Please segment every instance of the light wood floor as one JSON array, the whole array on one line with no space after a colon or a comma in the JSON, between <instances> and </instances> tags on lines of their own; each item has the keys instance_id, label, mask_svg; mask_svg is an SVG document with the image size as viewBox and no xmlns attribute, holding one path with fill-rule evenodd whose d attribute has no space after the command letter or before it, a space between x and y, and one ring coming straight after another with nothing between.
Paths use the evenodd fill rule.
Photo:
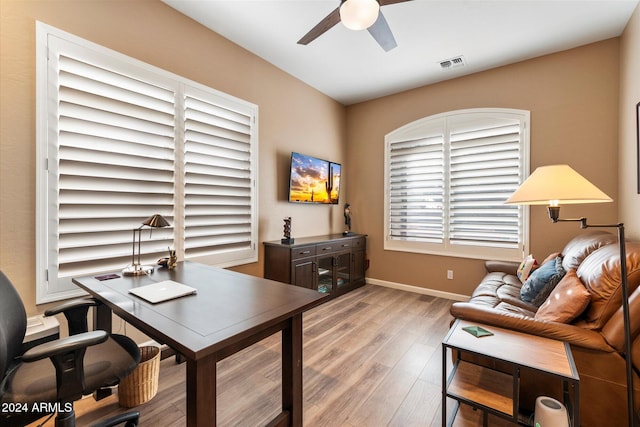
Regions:
<instances>
[{"instance_id":1,"label":"light wood floor","mask_svg":"<svg viewBox=\"0 0 640 427\"><path fill-rule=\"evenodd\" d=\"M441 341L448 330L452 319L449 313L451 301L372 285L368 285L304 313L304 425L316 427L413 426L439 426L441 422ZM218 426L262 426L280 411L280 333L218 363ZM151 401L134 408L141 412L141 426L185 426L185 364L177 365L172 357L161 362L159 392ZM76 403L77 426L86 426L95 421L127 410L119 407L116 394L99 402L89 398ZM49 420L45 426L53 426L53 420Z\"/></svg>"}]
</instances>

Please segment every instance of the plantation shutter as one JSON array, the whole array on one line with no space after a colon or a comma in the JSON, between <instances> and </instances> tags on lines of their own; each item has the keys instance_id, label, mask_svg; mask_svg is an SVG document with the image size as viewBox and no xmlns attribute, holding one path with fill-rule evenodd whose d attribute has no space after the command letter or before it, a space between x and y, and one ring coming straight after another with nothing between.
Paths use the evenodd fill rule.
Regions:
<instances>
[{"instance_id":1,"label":"plantation shutter","mask_svg":"<svg viewBox=\"0 0 640 427\"><path fill-rule=\"evenodd\" d=\"M256 238L254 224L254 186L252 149L253 111L245 106L227 102L214 95L187 89L184 102L185 134L185 191L185 257L192 257L224 253L222 263L246 257L253 252Z\"/></svg>"},{"instance_id":2,"label":"plantation shutter","mask_svg":"<svg viewBox=\"0 0 640 427\"><path fill-rule=\"evenodd\" d=\"M102 66L76 59L62 52L50 59L57 62L57 67L49 68L57 71L57 87L51 87L53 98L58 106L58 120L49 120L51 138L49 142L55 146L49 159L50 191L57 192L51 200L58 200L49 216L56 222L57 234L50 234L50 238L57 239L58 255L50 259L49 272L59 279L61 287L69 282L60 279L86 273L123 267L130 263L132 248L132 230L153 213L160 213L173 223L174 190L175 126L174 120L175 91L168 87L140 80ZM173 229L155 229L151 238L143 232L142 257L153 262L173 243Z\"/></svg>"},{"instance_id":3,"label":"plantation shutter","mask_svg":"<svg viewBox=\"0 0 640 427\"><path fill-rule=\"evenodd\" d=\"M518 188L520 180L520 123L514 119L507 123L502 120L496 123L459 130L452 129L450 135L450 176L449 239L452 244L495 246L517 248L519 244L519 211L517 206L505 205L504 201Z\"/></svg>"},{"instance_id":4,"label":"plantation shutter","mask_svg":"<svg viewBox=\"0 0 640 427\"><path fill-rule=\"evenodd\" d=\"M388 190L389 228L390 238L397 238L405 240L427 241L441 243L444 237L443 223L444 219L444 188L445 180L443 144L444 140L442 134L414 140L391 142L388 153Z\"/></svg>"}]
</instances>

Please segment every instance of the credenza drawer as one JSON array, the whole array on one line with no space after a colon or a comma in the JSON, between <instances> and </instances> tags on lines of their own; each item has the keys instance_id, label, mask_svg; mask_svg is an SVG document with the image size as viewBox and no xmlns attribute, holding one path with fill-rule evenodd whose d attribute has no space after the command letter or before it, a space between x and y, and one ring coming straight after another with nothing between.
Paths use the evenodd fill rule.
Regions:
<instances>
[{"instance_id":1,"label":"credenza drawer","mask_svg":"<svg viewBox=\"0 0 640 427\"><path fill-rule=\"evenodd\" d=\"M291 259L297 259L316 255L316 245L310 245L306 246L303 246L297 247L291 250Z\"/></svg>"},{"instance_id":2,"label":"credenza drawer","mask_svg":"<svg viewBox=\"0 0 640 427\"><path fill-rule=\"evenodd\" d=\"M352 244L352 240L346 240L344 241L340 241L317 245L317 254L320 255L342 251L346 250L350 250Z\"/></svg>"}]
</instances>

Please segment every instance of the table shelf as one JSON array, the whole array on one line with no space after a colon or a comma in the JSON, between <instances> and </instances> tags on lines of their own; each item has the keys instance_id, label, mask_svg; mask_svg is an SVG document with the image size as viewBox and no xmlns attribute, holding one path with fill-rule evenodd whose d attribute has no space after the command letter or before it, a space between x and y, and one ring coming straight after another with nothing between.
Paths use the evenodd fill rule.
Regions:
<instances>
[{"instance_id":1,"label":"table shelf","mask_svg":"<svg viewBox=\"0 0 640 427\"><path fill-rule=\"evenodd\" d=\"M447 395L457 400L461 400L470 404L474 404L485 408L494 410L511 417L513 416L513 404L514 400L512 382L512 375L506 374L464 361L459 361L454 371L452 371L447 389Z\"/></svg>"}]
</instances>

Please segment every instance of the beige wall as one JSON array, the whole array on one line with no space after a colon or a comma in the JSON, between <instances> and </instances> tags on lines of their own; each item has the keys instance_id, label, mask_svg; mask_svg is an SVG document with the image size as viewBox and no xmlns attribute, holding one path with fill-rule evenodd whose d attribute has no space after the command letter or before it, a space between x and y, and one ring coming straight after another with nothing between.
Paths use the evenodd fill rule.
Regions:
<instances>
[{"instance_id":1,"label":"beige wall","mask_svg":"<svg viewBox=\"0 0 640 427\"><path fill-rule=\"evenodd\" d=\"M259 105L259 241L278 239L282 236L282 217L293 216L293 236L304 236L342 231L342 207L290 205L286 200L289 155L293 150L344 163L345 131L345 107L175 11L157 0L95 1L0 0L0 53L0 225L0 267L16 285L30 315L44 308L35 306L35 161L36 157L35 124L35 21L40 21L138 59ZM262 264L256 263L238 269L258 276L262 274Z\"/></svg>"},{"instance_id":2,"label":"beige wall","mask_svg":"<svg viewBox=\"0 0 640 427\"><path fill-rule=\"evenodd\" d=\"M383 251L383 155L385 134L418 118L453 110L482 107L499 107L531 110L531 171L542 165L566 162L617 201L618 137L618 106L619 40L613 39L607 41L436 84L348 107L347 162L350 173L346 184L350 190L350 201L353 205L354 228L369 235L368 255L372 263L367 277L379 280L416 286L468 296L484 273L482 261L467 259ZM531 252L542 260L550 253L561 249L568 239L581 230L574 223L550 224L544 207L531 207ZM593 222L617 222L617 203L596 205L582 205L562 208L563 217L586 216ZM454 280L446 280L446 270L454 270Z\"/></svg>"},{"instance_id":3,"label":"beige wall","mask_svg":"<svg viewBox=\"0 0 640 427\"><path fill-rule=\"evenodd\" d=\"M640 194L638 194L638 158L639 152L635 110L636 104L640 102L640 7L638 5L621 38L620 47L620 93L619 114L620 132L619 136L620 144L619 157L620 166L619 170L620 214L620 221L624 222L627 237L640 241Z\"/></svg>"}]
</instances>

